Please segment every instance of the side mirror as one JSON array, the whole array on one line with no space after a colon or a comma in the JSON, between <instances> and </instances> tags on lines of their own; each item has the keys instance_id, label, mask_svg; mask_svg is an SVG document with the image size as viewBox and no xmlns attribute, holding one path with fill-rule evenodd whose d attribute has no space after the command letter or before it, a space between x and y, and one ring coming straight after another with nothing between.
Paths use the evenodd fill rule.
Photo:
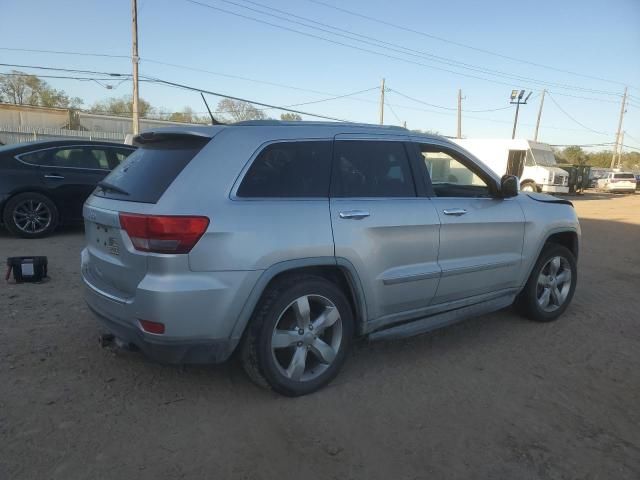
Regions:
<instances>
[{"instance_id":1,"label":"side mirror","mask_svg":"<svg viewBox=\"0 0 640 480\"><path fill-rule=\"evenodd\" d=\"M500 194L503 198L507 198L517 196L519 191L519 180L517 176L511 175L505 175L501 177L500 188Z\"/></svg>"}]
</instances>

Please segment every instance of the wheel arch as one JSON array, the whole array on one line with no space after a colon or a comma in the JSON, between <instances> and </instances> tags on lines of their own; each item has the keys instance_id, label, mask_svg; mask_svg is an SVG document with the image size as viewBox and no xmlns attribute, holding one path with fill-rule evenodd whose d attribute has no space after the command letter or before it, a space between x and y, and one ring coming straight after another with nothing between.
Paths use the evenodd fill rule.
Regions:
<instances>
[{"instance_id":1,"label":"wheel arch","mask_svg":"<svg viewBox=\"0 0 640 480\"><path fill-rule=\"evenodd\" d=\"M344 292L351 305L356 325L356 333L360 335L367 317L364 294L360 280L355 268L348 260L334 257L315 257L311 258L289 260L275 264L263 272L254 286L245 303L237 319L230 338L234 349L241 339L253 313L265 290L276 281L288 275L303 274L315 275L326 279L338 285Z\"/></svg>"}]
</instances>

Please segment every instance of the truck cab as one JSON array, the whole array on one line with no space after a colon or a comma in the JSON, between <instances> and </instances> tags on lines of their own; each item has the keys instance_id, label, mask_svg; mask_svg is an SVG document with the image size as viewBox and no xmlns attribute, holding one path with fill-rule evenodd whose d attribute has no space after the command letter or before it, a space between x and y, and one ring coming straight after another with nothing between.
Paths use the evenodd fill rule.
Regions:
<instances>
[{"instance_id":1,"label":"truck cab","mask_svg":"<svg viewBox=\"0 0 640 480\"><path fill-rule=\"evenodd\" d=\"M453 141L467 150L481 160L498 175L510 174L518 177L520 181L520 187L522 191L553 193L569 193L569 174L557 166L552 149L548 144L522 139L454 139Z\"/></svg>"}]
</instances>

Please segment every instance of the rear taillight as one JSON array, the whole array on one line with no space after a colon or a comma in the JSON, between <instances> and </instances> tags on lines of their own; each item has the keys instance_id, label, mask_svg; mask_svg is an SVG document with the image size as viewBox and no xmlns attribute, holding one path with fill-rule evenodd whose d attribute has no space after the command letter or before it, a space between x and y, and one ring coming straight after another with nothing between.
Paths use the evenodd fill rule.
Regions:
<instances>
[{"instance_id":1,"label":"rear taillight","mask_svg":"<svg viewBox=\"0 0 640 480\"><path fill-rule=\"evenodd\" d=\"M121 227L127 232L136 250L157 253L188 253L203 235L209 224L209 218L200 216L168 216L146 215L127 213L119 213Z\"/></svg>"}]
</instances>

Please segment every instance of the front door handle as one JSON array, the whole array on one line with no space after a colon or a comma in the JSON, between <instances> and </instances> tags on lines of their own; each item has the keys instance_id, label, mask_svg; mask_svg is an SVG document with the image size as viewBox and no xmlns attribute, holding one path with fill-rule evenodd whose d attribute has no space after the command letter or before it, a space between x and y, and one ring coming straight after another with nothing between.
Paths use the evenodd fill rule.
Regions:
<instances>
[{"instance_id":1,"label":"front door handle","mask_svg":"<svg viewBox=\"0 0 640 480\"><path fill-rule=\"evenodd\" d=\"M467 210L460 208L454 208L450 209L447 209L443 210L444 215L461 216L467 214Z\"/></svg>"},{"instance_id":2,"label":"front door handle","mask_svg":"<svg viewBox=\"0 0 640 480\"><path fill-rule=\"evenodd\" d=\"M347 211L343 211L339 213L340 218L345 219L352 219L359 220L370 216L370 212L363 210L349 210Z\"/></svg>"},{"instance_id":3,"label":"front door handle","mask_svg":"<svg viewBox=\"0 0 640 480\"><path fill-rule=\"evenodd\" d=\"M43 176L45 177L43 178L52 179L56 179L61 180L65 178L64 176L57 174L47 174Z\"/></svg>"}]
</instances>

